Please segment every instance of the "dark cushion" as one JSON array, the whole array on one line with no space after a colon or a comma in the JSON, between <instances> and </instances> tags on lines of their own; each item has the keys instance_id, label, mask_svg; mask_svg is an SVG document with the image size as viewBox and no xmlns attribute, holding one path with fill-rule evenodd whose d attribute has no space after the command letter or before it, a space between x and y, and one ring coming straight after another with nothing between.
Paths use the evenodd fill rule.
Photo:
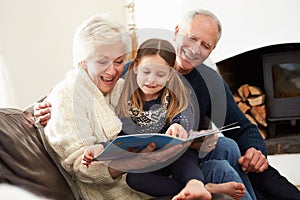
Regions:
<instances>
[{"instance_id":1,"label":"dark cushion","mask_svg":"<svg viewBox=\"0 0 300 200\"><path fill-rule=\"evenodd\" d=\"M1 183L7 183L18 186L40 196L53 199L76 199L68 183L65 178L49 155L44 147L42 138L38 130L34 125L32 114L29 112L11 108L0 108L0 179Z\"/></svg>"}]
</instances>

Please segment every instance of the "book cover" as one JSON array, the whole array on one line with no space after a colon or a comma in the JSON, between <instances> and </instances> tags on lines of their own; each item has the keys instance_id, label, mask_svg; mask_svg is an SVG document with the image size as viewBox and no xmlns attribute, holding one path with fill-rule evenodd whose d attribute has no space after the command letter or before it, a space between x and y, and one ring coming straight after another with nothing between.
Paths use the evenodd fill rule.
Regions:
<instances>
[{"instance_id":1,"label":"book cover","mask_svg":"<svg viewBox=\"0 0 300 200\"><path fill-rule=\"evenodd\" d=\"M183 139L164 134L153 133L143 134L139 134L125 135L119 136L109 143L100 155L94 159L99 160L103 161L125 158L134 157L139 152L147 146L150 142L154 142L156 145L156 150L167 148L174 145L197 139L203 140L205 136L214 135L212 134L217 134L224 131L229 130L236 128L239 128L239 126L235 126L235 127L224 129L226 127L219 128L219 129L202 132L197 131L193 131L189 133L189 138Z\"/></svg>"}]
</instances>

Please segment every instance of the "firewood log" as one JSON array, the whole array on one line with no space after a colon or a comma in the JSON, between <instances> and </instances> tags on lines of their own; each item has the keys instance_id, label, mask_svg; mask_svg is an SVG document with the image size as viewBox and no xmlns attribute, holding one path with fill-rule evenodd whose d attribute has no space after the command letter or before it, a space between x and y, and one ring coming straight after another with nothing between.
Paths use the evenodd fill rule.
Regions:
<instances>
[{"instance_id":1,"label":"firewood log","mask_svg":"<svg viewBox=\"0 0 300 200\"><path fill-rule=\"evenodd\" d=\"M238 95L240 94L234 93L233 96L235 102L238 103L241 101L241 97Z\"/></svg>"},{"instance_id":2,"label":"firewood log","mask_svg":"<svg viewBox=\"0 0 300 200\"><path fill-rule=\"evenodd\" d=\"M245 101L248 97L250 93L249 90L249 85L247 84L245 84L243 85L238 88L238 93L240 96L243 102L244 101Z\"/></svg>"},{"instance_id":3,"label":"firewood log","mask_svg":"<svg viewBox=\"0 0 300 200\"><path fill-rule=\"evenodd\" d=\"M249 120L252 124L258 125L256 121L251 115L246 113L245 115Z\"/></svg>"},{"instance_id":4,"label":"firewood log","mask_svg":"<svg viewBox=\"0 0 300 200\"><path fill-rule=\"evenodd\" d=\"M247 104L243 102L239 102L238 105L238 106L244 114L248 111L251 107L247 105Z\"/></svg>"},{"instance_id":5,"label":"firewood log","mask_svg":"<svg viewBox=\"0 0 300 200\"><path fill-rule=\"evenodd\" d=\"M249 91L252 96L258 95L262 95L263 94L262 90L258 87L254 86L249 86L248 89L249 87Z\"/></svg>"},{"instance_id":6,"label":"firewood log","mask_svg":"<svg viewBox=\"0 0 300 200\"><path fill-rule=\"evenodd\" d=\"M265 139L267 138L267 130L266 129L261 127L260 125L258 128L258 129L260 133L260 134L264 140Z\"/></svg>"},{"instance_id":7,"label":"firewood log","mask_svg":"<svg viewBox=\"0 0 300 200\"><path fill-rule=\"evenodd\" d=\"M253 97L248 97L247 100L248 103L251 107L261 105L265 103L265 96L263 93L262 95Z\"/></svg>"},{"instance_id":8,"label":"firewood log","mask_svg":"<svg viewBox=\"0 0 300 200\"><path fill-rule=\"evenodd\" d=\"M250 111L255 120L261 125L265 127L267 127L266 116L266 112L265 105L261 105L259 106L255 106L250 109Z\"/></svg>"},{"instance_id":9,"label":"firewood log","mask_svg":"<svg viewBox=\"0 0 300 200\"><path fill-rule=\"evenodd\" d=\"M263 139L267 139L267 132L266 128L268 125L266 119L266 114L267 116L265 105L265 95L260 88L256 86L252 86L247 84L243 84L236 90L238 91L233 92L233 96L234 100L237 104L241 111L242 111L252 124L256 125Z\"/></svg>"}]
</instances>

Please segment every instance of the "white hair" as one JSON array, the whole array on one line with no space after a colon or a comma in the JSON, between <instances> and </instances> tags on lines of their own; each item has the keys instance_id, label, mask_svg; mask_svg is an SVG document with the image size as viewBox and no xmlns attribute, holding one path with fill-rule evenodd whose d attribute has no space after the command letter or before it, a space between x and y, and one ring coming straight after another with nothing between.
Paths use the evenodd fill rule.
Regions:
<instances>
[{"instance_id":1,"label":"white hair","mask_svg":"<svg viewBox=\"0 0 300 200\"><path fill-rule=\"evenodd\" d=\"M98 47L102 44L112 44L118 41L122 40L124 50L124 54L131 52L131 39L129 35L121 25L112 21L102 14L94 15L87 19L82 22L78 27L75 32L73 39L73 64L76 69L79 63L86 60L94 51Z\"/></svg>"},{"instance_id":2,"label":"white hair","mask_svg":"<svg viewBox=\"0 0 300 200\"><path fill-rule=\"evenodd\" d=\"M213 19L217 25L218 29L218 40L217 40L218 42L220 38L222 33L222 27L221 23L217 17L216 16L216 15L211 12L211 11L203 9L194 9L196 10L192 10L186 13L182 19L180 25L181 27L185 27L186 25L192 21L195 16L200 15L207 16Z\"/></svg>"}]
</instances>

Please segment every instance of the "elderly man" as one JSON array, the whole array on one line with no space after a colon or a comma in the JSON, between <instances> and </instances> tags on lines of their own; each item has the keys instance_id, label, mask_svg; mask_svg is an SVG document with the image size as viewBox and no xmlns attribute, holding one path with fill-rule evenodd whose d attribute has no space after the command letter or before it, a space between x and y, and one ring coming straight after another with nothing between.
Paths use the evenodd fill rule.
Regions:
<instances>
[{"instance_id":1,"label":"elderly man","mask_svg":"<svg viewBox=\"0 0 300 200\"><path fill-rule=\"evenodd\" d=\"M221 26L220 22L214 14L206 10L195 10L187 13L180 25L176 26L175 31L175 41L177 53L177 60L176 70L182 74L192 87L197 99L200 113L198 130L209 128L206 123L207 119L213 121L218 127L235 122L239 122L241 129L229 131L224 133L225 137L220 137L216 149L203 159L203 163L208 160L215 159L226 159L239 173L242 179L248 179L243 172L247 173L255 190L258 199L300 199L300 193L298 189L279 174L277 170L268 165L266 146L256 126L250 123L249 121L239 109L233 99L231 92L224 81L219 77L215 71L202 64L208 57L215 47L221 36Z\"/></svg>"}]
</instances>

